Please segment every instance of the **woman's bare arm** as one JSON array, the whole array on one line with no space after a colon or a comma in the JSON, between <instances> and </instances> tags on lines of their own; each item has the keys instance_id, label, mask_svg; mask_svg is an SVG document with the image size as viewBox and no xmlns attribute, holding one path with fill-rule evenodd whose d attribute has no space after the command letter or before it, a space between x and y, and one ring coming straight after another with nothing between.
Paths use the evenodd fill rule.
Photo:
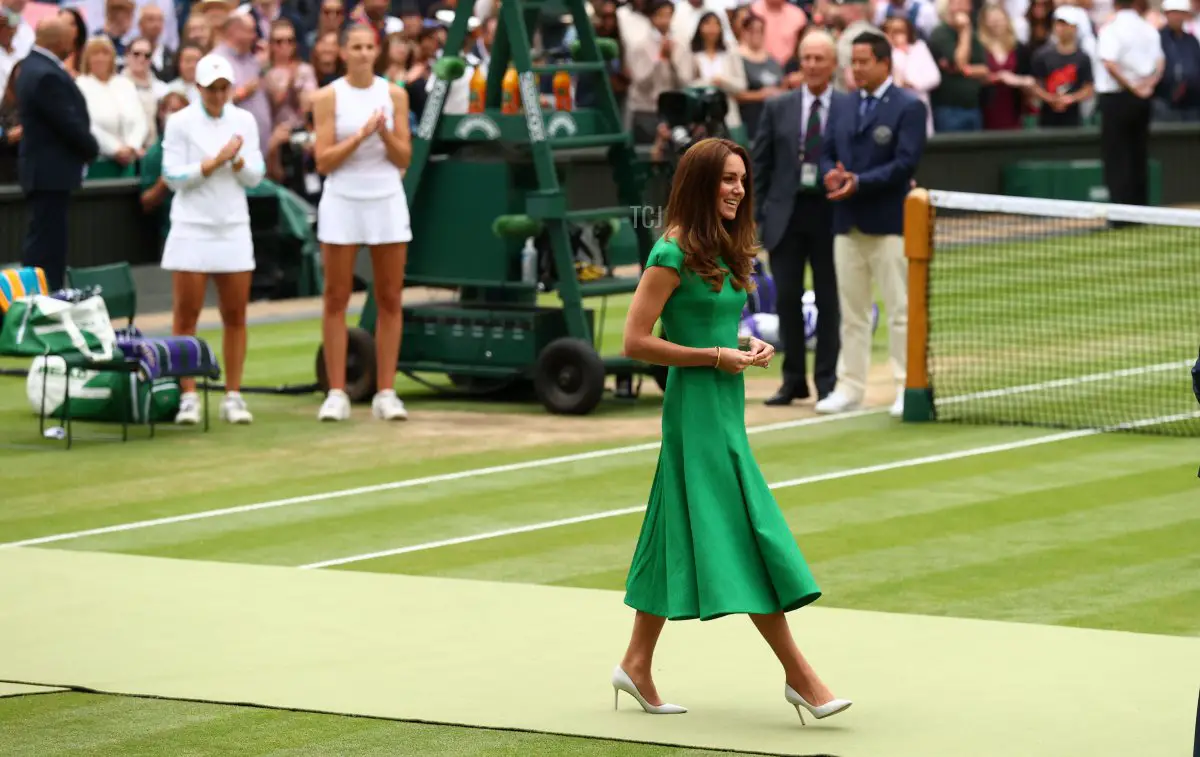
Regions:
<instances>
[{"instance_id":1,"label":"woman's bare arm","mask_svg":"<svg viewBox=\"0 0 1200 757\"><path fill-rule=\"evenodd\" d=\"M624 335L623 353L626 357L652 364L683 367L712 367L716 365L718 354L717 347L705 348L690 348L674 344L654 335L653 328L660 317L665 304L680 282L679 274L669 267L651 266L646 269L635 292L626 320Z\"/></svg>"}]
</instances>

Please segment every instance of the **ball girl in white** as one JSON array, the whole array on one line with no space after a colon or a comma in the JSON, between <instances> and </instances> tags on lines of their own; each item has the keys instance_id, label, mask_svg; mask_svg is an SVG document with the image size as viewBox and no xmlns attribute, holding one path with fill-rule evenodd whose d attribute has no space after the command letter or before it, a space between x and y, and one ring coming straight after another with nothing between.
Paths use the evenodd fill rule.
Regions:
<instances>
[{"instance_id":1,"label":"ball girl in white","mask_svg":"<svg viewBox=\"0 0 1200 757\"><path fill-rule=\"evenodd\" d=\"M375 30L359 24L342 33L341 52L346 74L318 91L313 98L316 166L326 178L318 209L318 238L321 244L324 270L323 346L330 390L317 415L320 420L339 421L350 417L350 402L344 390L347 341L346 311L353 284L353 274L358 248L368 246L371 255L377 320L375 329L377 389L372 408L374 417L386 420L404 420L408 413L394 389L402 330L401 302L408 243L412 237L407 200L401 174L409 165L412 153L407 92L375 74L374 67L380 51Z\"/></svg>"},{"instance_id":2,"label":"ball girl in white","mask_svg":"<svg viewBox=\"0 0 1200 757\"><path fill-rule=\"evenodd\" d=\"M210 274L216 285L223 328L223 366L227 392L220 409L221 418L232 423L250 423L253 419L240 392L247 343L246 314L255 262L246 189L258 186L266 171L260 148L257 123L250 113L227 102L235 82L231 64L223 57L209 54L198 62L195 75L201 98L166 119L163 142L163 179L174 194L170 214L170 227L164 248L161 266L173 272L173 334L194 335ZM182 379L180 407L175 422L189 424L200 422L200 408L193 379Z\"/></svg>"}]
</instances>

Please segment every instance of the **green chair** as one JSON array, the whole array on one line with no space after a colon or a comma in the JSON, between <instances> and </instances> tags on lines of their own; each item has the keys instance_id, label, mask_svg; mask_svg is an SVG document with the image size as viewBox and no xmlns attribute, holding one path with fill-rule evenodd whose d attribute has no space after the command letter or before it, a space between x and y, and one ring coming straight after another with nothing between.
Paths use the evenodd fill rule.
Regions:
<instances>
[{"instance_id":1,"label":"green chair","mask_svg":"<svg viewBox=\"0 0 1200 757\"><path fill-rule=\"evenodd\" d=\"M62 356L68 371L75 368L104 373L112 372L133 376L138 371L138 363L121 356L108 361L91 361L81 355ZM94 285L100 285L103 278L104 285L102 296L111 318L117 315L114 311L124 311L128 306L121 297L110 299L107 293L110 279L115 280L114 276L108 273L94 281L81 279L78 274L92 269L73 269L67 268L67 286L79 288ZM70 380L64 382L63 423L66 433L66 447L70 450L73 440L73 425L70 410L71 405ZM128 428L130 421L130 407L126 405L122 414L122 442L128 441ZM39 412L39 430L44 434L46 417L44 400ZM50 370L43 370L43 399L46 395L46 384ZM113 268L105 265L104 269Z\"/></svg>"},{"instance_id":2,"label":"green chair","mask_svg":"<svg viewBox=\"0 0 1200 757\"><path fill-rule=\"evenodd\" d=\"M85 268L67 268L67 279L72 288L98 287L111 319L126 318L128 328L133 328L137 309L137 293L131 267L125 262ZM210 429L209 404L210 381L218 377L220 372L214 367L204 366L194 370L166 370L161 376L168 378L199 378L203 386L204 428L206 432ZM119 368L99 368L94 364L87 364L88 370L120 370L135 373L140 369L137 359L123 358ZM151 415L147 419L151 439L155 434L155 422ZM128 435L123 421L123 438ZM68 440L71 432L68 426Z\"/></svg>"}]
</instances>

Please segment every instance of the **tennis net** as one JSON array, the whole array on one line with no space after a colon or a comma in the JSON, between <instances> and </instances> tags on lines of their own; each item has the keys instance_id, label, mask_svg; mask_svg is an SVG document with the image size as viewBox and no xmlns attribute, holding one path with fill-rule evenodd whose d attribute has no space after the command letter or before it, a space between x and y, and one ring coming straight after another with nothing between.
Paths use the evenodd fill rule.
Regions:
<instances>
[{"instance_id":1,"label":"tennis net","mask_svg":"<svg viewBox=\"0 0 1200 757\"><path fill-rule=\"evenodd\" d=\"M906 419L920 420L923 412L939 420L1074 428L1122 428L1178 436L1200 436L1200 414L1191 387L1190 369L1200 345L1200 211L917 190L907 205L906 247L910 262L910 351Z\"/></svg>"}]
</instances>

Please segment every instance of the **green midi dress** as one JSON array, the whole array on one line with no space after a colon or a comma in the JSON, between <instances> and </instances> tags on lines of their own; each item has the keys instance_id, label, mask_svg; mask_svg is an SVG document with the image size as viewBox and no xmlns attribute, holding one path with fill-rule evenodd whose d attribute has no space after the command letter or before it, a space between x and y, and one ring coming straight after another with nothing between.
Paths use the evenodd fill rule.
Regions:
<instances>
[{"instance_id":1,"label":"green midi dress","mask_svg":"<svg viewBox=\"0 0 1200 757\"><path fill-rule=\"evenodd\" d=\"M736 613L766 614L800 608L816 600L821 592L752 454L745 427L744 374L731 375L712 367L670 367L664 395L661 446L646 511L626 582L625 602L629 607L672 620L709 620ZM673 239L662 238L654 245L646 265L668 267L680 272L681 282L663 307L662 320L666 336L672 343L690 347L737 349L739 321L748 294L734 288L728 275L720 291L683 265L684 255Z\"/></svg>"}]
</instances>

